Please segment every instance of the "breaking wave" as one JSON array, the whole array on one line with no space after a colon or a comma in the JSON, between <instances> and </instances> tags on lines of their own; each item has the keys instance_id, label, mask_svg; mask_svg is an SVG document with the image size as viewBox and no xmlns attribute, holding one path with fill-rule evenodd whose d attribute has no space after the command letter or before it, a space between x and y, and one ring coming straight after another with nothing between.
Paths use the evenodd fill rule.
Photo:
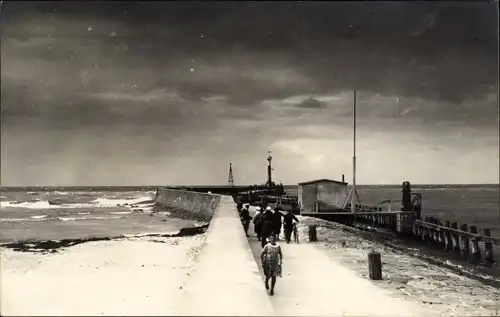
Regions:
<instances>
[{"instance_id":1,"label":"breaking wave","mask_svg":"<svg viewBox=\"0 0 500 317\"><path fill-rule=\"evenodd\" d=\"M29 218L0 218L0 222L25 222L48 221L50 220L55 221L62 221L66 222L67 221L90 220L99 220L116 219L125 218L122 216L97 216L75 217L50 217L47 215L36 215L38 216L33 216ZM91 213L83 213L87 215Z\"/></svg>"},{"instance_id":2,"label":"breaking wave","mask_svg":"<svg viewBox=\"0 0 500 317\"><path fill-rule=\"evenodd\" d=\"M88 203L81 203L61 202L57 200L38 200L25 202L13 201L6 201L0 202L0 208L14 208L35 209L39 209L84 208L109 208L114 207L137 208L141 208L143 212L144 210L151 211L154 204L151 196L143 196L133 199L120 199L98 198Z\"/></svg>"}]
</instances>

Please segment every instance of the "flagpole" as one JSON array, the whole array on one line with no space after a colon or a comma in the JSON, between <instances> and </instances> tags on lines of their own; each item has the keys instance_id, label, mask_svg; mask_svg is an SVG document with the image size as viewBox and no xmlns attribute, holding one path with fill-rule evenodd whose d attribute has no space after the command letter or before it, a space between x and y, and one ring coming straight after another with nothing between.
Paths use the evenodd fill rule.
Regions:
<instances>
[{"instance_id":1,"label":"flagpole","mask_svg":"<svg viewBox=\"0 0 500 317\"><path fill-rule=\"evenodd\" d=\"M356 182L356 90L354 90L353 95L353 155L352 159L353 167L353 176L351 193L351 212L355 212L355 204Z\"/></svg>"}]
</instances>

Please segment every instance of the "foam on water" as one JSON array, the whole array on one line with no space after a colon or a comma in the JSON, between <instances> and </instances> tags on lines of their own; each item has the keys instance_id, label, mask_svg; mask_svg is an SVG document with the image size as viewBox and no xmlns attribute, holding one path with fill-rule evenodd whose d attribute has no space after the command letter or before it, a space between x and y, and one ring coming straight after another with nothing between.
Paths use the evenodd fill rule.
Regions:
<instances>
[{"instance_id":1,"label":"foam on water","mask_svg":"<svg viewBox=\"0 0 500 317\"><path fill-rule=\"evenodd\" d=\"M110 214L119 215L123 215L130 214L133 212L131 211L118 211L114 212L110 212Z\"/></svg>"},{"instance_id":2,"label":"foam on water","mask_svg":"<svg viewBox=\"0 0 500 317\"><path fill-rule=\"evenodd\" d=\"M72 203L50 204L48 200L41 200L25 202L11 201L4 201L0 202L0 208L16 208L35 209L39 209L84 208L107 208L120 206L121 207L132 208L131 206L145 201L149 201L153 199L152 196L141 196L135 198L125 199L98 198L89 203ZM140 208L144 210L151 210L154 204L153 202L149 204L141 204Z\"/></svg>"},{"instance_id":3,"label":"foam on water","mask_svg":"<svg viewBox=\"0 0 500 317\"><path fill-rule=\"evenodd\" d=\"M26 222L47 221L52 220L65 221L69 221L90 220L100 220L113 219L117 219L124 218L121 216L94 216L72 217L48 217L48 215L40 215L36 216L33 216L29 218L0 218L0 222ZM91 213L79 213L82 215L88 215ZM124 215L126 214L121 214Z\"/></svg>"},{"instance_id":4,"label":"foam on water","mask_svg":"<svg viewBox=\"0 0 500 317\"><path fill-rule=\"evenodd\" d=\"M115 219L119 219L124 217L116 216L92 216L90 217L58 217L57 219L61 220L62 221L69 221L88 220L96 220Z\"/></svg>"},{"instance_id":5,"label":"foam on water","mask_svg":"<svg viewBox=\"0 0 500 317\"><path fill-rule=\"evenodd\" d=\"M20 222L33 221L37 221L46 220L44 219L39 219L21 218L0 218L0 222Z\"/></svg>"},{"instance_id":6,"label":"foam on water","mask_svg":"<svg viewBox=\"0 0 500 317\"><path fill-rule=\"evenodd\" d=\"M118 199L102 198L98 198L93 201L96 205L98 207L115 207L118 205L123 205L127 204L129 205L133 204L137 204L144 201L150 200L153 198L150 196L142 196L137 198L130 200L132 199Z\"/></svg>"},{"instance_id":7,"label":"foam on water","mask_svg":"<svg viewBox=\"0 0 500 317\"><path fill-rule=\"evenodd\" d=\"M72 204L68 204L52 205L47 201L43 201L21 202L21 203L13 201L0 202L0 207L18 208L33 209L51 209L72 208L88 208L97 207L93 204L77 204L79 203Z\"/></svg>"}]
</instances>

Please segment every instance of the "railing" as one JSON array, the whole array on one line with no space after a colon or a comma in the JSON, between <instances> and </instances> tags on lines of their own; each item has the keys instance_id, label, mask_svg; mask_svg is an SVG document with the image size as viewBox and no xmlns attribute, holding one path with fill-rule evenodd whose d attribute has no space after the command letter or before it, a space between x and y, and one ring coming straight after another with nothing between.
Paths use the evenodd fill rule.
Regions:
<instances>
[{"instance_id":1,"label":"railing","mask_svg":"<svg viewBox=\"0 0 500 317\"><path fill-rule=\"evenodd\" d=\"M479 242L482 242L485 254L483 259L486 264L491 264L494 262L493 255L493 245L500 246L500 239L491 237L491 232L489 228L485 228L480 230L475 226L468 226L466 223L459 226L457 222L444 221L444 225L439 219L431 217L426 217L425 221L421 220L415 220L413 226L413 233L415 237L425 242L444 247L444 250L453 251L465 257L469 257L470 262L481 262L482 258L482 254ZM478 232L482 230L482 235Z\"/></svg>"}]
</instances>

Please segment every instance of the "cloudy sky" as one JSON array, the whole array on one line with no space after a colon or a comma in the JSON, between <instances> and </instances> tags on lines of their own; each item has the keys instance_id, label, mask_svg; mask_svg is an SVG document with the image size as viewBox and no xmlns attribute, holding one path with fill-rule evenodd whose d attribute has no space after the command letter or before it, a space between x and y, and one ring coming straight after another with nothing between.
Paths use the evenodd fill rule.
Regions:
<instances>
[{"instance_id":1,"label":"cloudy sky","mask_svg":"<svg viewBox=\"0 0 500 317\"><path fill-rule=\"evenodd\" d=\"M235 182L239 184L265 182L267 150L273 152L275 180L290 184L315 178L352 179L352 90L357 89L357 181L364 184L392 184L407 180L416 183L499 183L498 86L498 26L497 5L493 2L242 2L177 3L173 2L16 2L4 1L1 10L1 185L226 184L229 161L233 163Z\"/></svg>"}]
</instances>

